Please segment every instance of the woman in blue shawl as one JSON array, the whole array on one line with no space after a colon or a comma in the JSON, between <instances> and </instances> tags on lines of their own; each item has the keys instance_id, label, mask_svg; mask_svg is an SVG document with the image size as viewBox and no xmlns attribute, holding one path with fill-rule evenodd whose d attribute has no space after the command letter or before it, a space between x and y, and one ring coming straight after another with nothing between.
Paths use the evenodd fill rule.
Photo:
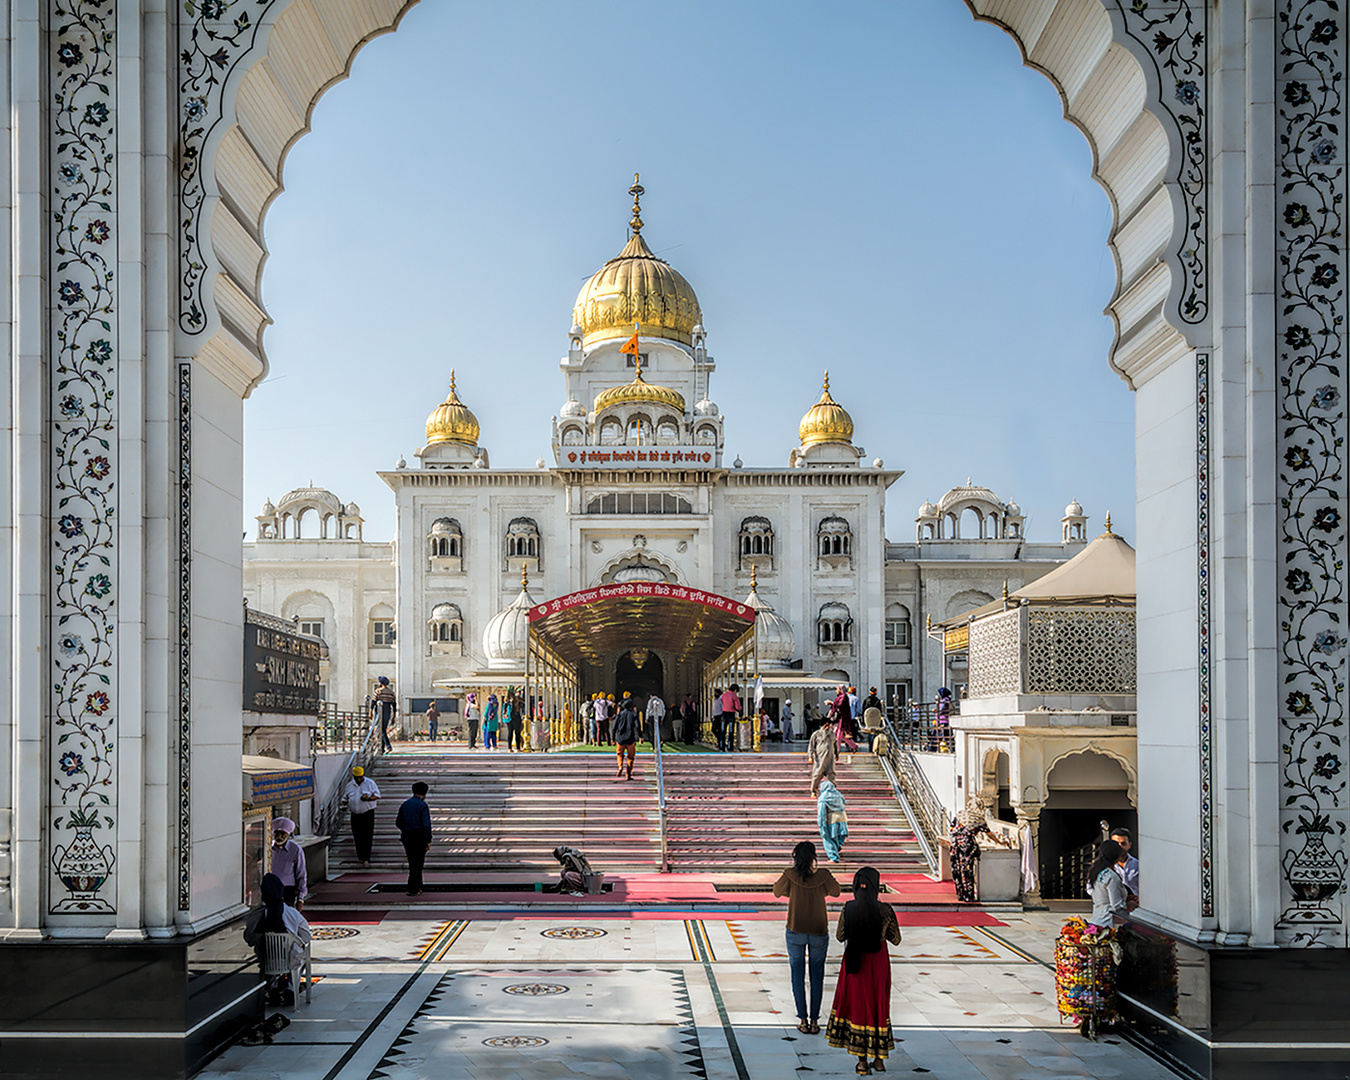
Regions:
<instances>
[{"instance_id":1,"label":"woman in blue shawl","mask_svg":"<svg viewBox=\"0 0 1350 1080\"><path fill-rule=\"evenodd\" d=\"M484 749L496 750L498 746L497 732L500 722L497 694L489 694L483 715L483 741Z\"/></svg>"},{"instance_id":2,"label":"woman in blue shawl","mask_svg":"<svg viewBox=\"0 0 1350 1080\"><path fill-rule=\"evenodd\" d=\"M821 780L818 801L818 827L826 853L830 861L839 863L841 847L848 834L845 800L831 780Z\"/></svg>"}]
</instances>

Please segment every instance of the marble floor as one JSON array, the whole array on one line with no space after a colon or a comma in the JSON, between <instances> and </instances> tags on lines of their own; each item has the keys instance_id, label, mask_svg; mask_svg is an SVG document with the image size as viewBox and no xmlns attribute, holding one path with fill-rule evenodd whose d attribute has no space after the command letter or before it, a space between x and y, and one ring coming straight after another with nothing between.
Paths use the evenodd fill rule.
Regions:
<instances>
[{"instance_id":1,"label":"marble floor","mask_svg":"<svg viewBox=\"0 0 1350 1080\"><path fill-rule=\"evenodd\" d=\"M200 1075L211 1080L420 1080L425 1077L524 1080L583 1076L597 1080L626 1077L776 1080L793 1075L852 1076L855 1060L817 1036L797 1033L781 925L774 921L696 918L564 918L555 914L464 920L420 910L388 913L377 922L324 923L315 915L313 1003L279 1011L293 1020L269 1045L231 1047ZM1057 1020L1049 958L1060 917L1029 913L1005 918L999 926L911 926L892 953L893 985L891 1015L897 1042L886 1068L889 1074L928 1074L939 1080L1031 1080L1080 1077L1161 1080L1174 1074L1113 1035L1091 1043ZM827 969L824 1014L828 1013L840 957L834 945Z\"/></svg>"}]
</instances>

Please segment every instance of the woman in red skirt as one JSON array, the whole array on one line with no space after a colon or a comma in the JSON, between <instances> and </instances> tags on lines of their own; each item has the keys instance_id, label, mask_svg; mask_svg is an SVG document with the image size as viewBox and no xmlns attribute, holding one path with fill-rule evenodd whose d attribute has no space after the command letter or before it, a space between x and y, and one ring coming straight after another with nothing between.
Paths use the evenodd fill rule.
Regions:
<instances>
[{"instance_id":1,"label":"woman in red skirt","mask_svg":"<svg viewBox=\"0 0 1350 1080\"><path fill-rule=\"evenodd\" d=\"M837 923L836 938L845 943L844 956L826 1032L829 1045L844 1048L859 1059L856 1068L857 1074L866 1075L873 1071L885 1071L884 1060L895 1045L889 1015L891 977L887 941L897 945L901 943L901 932L892 906L879 901L880 880L878 870L863 866L853 878L853 899L845 904Z\"/></svg>"}]
</instances>

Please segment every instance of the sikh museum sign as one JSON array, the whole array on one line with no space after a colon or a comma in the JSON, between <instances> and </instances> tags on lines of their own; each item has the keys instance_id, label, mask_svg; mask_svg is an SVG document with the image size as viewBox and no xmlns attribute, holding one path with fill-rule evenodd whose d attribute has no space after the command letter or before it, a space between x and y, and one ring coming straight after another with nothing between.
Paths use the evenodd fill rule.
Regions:
<instances>
[{"instance_id":1,"label":"sikh museum sign","mask_svg":"<svg viewBox=\"0 0 1350 1080\"><path fill-rule=\"evenodd\" d=\"M962 657L948 657L919 628L991 601L1007 583L1018 588L1082 549L1087 519L1077 502L1068 507L1059 543L1028 543L1019 507L970 482L920 507L912 543L886 541L885 493L903 473L866 459L847 409L834 398L828 377L800 422L781 468L753 468L724 461L725 416L710 395L715 365L694 286L647 247L636 182L627 245L587 280L576 297L562 370L564 401L551 423L553 466L493 469L480 425L451 374L449 394L429 415L416 463L380 473L396 500L397 532L394 544L364 541L360 508L312 484L264 505L243 562L248 603L295 621L329 645L320 676L325 696L343 708L358 708L381 675L396 685L409 724L433 697L455 714L462 690L524 675L531 622L567 607L622 593L742 607L756 623L756 661L772 716L790 699L797 717L840 682L877 689L890 706L932 697L939 686L964 683ZM629 641L606 634L607 651L586 647L577 672L579 693L636 691L678 701L688 692L698 698L703 657L673 641Z\"/></svg>"}]
</instances>

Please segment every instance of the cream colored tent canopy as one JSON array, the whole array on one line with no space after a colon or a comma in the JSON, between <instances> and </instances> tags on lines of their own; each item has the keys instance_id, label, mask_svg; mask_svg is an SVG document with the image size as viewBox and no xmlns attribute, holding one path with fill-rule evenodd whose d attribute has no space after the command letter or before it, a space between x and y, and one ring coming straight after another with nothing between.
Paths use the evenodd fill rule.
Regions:
<instances>
[{"instance_id":1,"label":"cream colored tent canopy","mask_svg":"<svg viewBox=\"0 0 1350 1080\"><path fill-rule=\"evenodd\" d=\"M953 629L985 616L1025 602L1041 606L1087 606L1100 605L1133 606L1136 599L1136 552L1127 542L1109 529L1091 542L1077 555L1035 581L1009 594L1006 600L996 600L977 608L933 625L934 630Z\"/></svg>"}]
</instances>

